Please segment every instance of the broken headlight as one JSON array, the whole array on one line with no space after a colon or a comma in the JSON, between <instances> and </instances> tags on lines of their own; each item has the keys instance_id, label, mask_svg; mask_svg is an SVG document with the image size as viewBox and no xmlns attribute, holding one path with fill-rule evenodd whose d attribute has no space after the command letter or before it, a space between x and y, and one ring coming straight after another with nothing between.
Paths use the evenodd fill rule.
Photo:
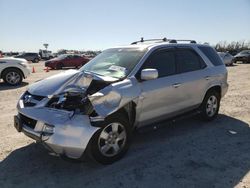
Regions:
<instances>
[{"instance_id":1,"label":"broken headlight","mask_svg":"<svg viewBox=\"0 0 250 188\"><path fill-rule=\"evenodd\" d=\"M85 114L89 114L92 113L93 109L93 108L89 100L85 94L76 92L65 92L65 93L58 95L53 96L49 101L47 105L47 107L59 109L63 109L65 110L77 112Z\"/></svg>"}]
</instances>

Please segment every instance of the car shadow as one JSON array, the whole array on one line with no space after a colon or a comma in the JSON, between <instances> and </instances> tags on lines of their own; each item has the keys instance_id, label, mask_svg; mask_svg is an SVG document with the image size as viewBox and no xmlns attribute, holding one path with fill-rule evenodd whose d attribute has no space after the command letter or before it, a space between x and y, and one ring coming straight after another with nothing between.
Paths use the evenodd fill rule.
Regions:
<instances>
[{"instance_id":1,"label":"car shadow","mask_svg":"<svg viewBox=\"0 0 250 188\"><path fill-rule=\"evenodd\" d=\"M135 133L133 142L127 155L121 160L111 165L105 166L90 162L74 163L49 155L41 145L35 144L31 144L13 151L0 163L0 183L1 187L95 187L99 186L104 187L224 187L228 188L236 186L241 180L250 170L250 162L249 158L250 154L249 146L250 142L250 131L249 126L246 122L224 115L219 115L218 118L211 122L203 122L196 118L181 120L171 124L164 122L169 126L159 126L162 128L150 130L142 133Z\"/></svg>"},{"instance_id":2,"label":"car shadow","mask_svg":"<svg viewBox=\"0 0 250 188\"><path fill-rule=\"evenodd\" d=\"M24 82L23 81L20 85L14 86L9 85L3 82L0 82L0 91L5 90L10 90L24 87L28 85L30 83Z\"/></svg>"}]
</instances>

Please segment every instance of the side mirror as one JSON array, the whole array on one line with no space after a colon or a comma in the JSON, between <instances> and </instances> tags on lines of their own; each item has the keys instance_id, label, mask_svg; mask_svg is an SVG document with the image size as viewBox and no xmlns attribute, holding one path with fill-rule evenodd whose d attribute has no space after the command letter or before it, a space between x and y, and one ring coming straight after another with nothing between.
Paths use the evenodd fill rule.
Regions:
<instances>
[{"instance_id":1,"label":"side mirror","mask_svg":"<svg viewBox=\"0 0 250 188\"><path fill-rule=\"evenodd\" d=\"M143 69L141 72L141 80L152 80L158 78L158 73L157 69Z\"/></svg>"}]
</instances>

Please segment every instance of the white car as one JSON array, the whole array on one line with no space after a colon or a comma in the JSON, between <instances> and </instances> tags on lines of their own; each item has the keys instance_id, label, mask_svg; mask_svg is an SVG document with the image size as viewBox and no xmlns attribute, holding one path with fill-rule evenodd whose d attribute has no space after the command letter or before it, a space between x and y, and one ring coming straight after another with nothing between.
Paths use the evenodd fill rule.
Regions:
<instances>
[{"instance_id":1,"label":"white car","mask_svg":"<svg viewBox=\"0 0 250 188\"><path fill-rule=\"evenodd\" d=\"M0 79L3 79L7 84L12 85L19 85L25 77L26 79L31 72L31 70L28 63L25 59L17 58L8 57L4 58L0 58Z\"/></svg>"},{"instance_id":2,"label":"white car","mask_svg":"<svg viewBox=\"0 0 250 188\"><path fill-rule=\"evenodd\" d=\"M233 56L227 52L218 52L219 55L223 61L226 66L232 66L234 62L234 56Z\"/></svg>"}]
</instances>

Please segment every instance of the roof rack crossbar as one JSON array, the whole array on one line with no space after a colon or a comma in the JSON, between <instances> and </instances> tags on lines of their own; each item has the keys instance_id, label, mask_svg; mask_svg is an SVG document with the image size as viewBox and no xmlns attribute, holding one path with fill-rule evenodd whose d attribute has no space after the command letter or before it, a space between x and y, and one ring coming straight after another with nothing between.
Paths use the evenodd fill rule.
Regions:
<instances>
[{"instance_id":1,"label":"roof rack crossbar","mask_svg":"<svg viewBox=\"0 0 250 188\"><path fill-rule=\"evenodd\" d=\"M141 40L130 43L133 45L134 44L145 42L154 41L158 42L157 41L161 42L161 41L165 42L169 40L167 38L157 39L147 39L145 40L142 36Z\"/></svg>"},{"instance_id":2,"label":"roof rack crossbar","mask_svg":"<svg viewBox=\"0 0 250 188\"><path fill-rule=\"evenodd\" d=\"M148 42L152 41L153 43L153 41L157 42L161 42L164 41L162 42L177 43L178 41L187 42L188 42L196 44L196 41L195 40L183 39L177 39L179 40L173 39L167 39L166 37L161 39L147 39L145 40L142 36L141 40L133 42L130 44L133 45L139 43Z\"/></svg>"},{"instance_id":3,"label":"roof rack crossbar","mask_svg":"<svg viewBox=\"0 0 250 188\"><path fill-rule=\"evenodd\" d=\"M195 40L183 39L179 39L175 41L178 41L176 42L180 41L193 43L197 43L196 42Z\"/></svg>"}]
</instances>

